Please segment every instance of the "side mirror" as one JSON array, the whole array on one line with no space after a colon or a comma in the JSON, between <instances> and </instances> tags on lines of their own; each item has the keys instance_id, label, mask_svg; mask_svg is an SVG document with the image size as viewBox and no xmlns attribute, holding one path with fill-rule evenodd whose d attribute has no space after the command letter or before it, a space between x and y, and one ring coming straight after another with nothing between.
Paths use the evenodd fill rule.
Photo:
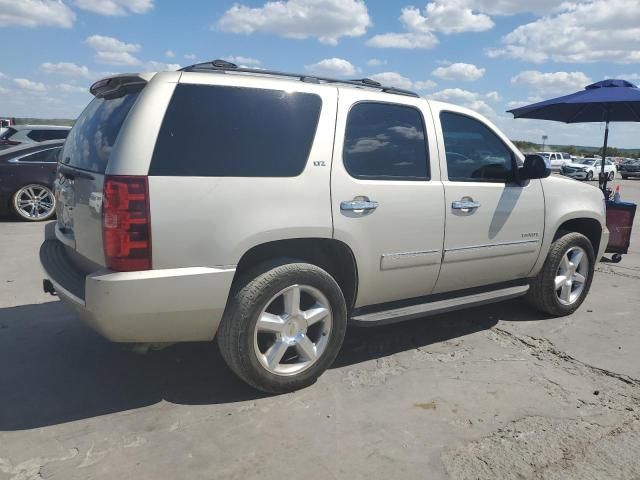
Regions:
<instances>
[{"instance_id":1,"label":"side mirror","mask_svg":"<svg viewBox=\"0 0 640 480\"><path fill-rule=\"evenodd\" d=\"M518 175L520 180L539 179L545 178L549 176L551 172L550 168L546 164L545 160L542 156L535 154L527 154L525 158L523 166L518 169Z\"/></svg>"}]
</instances>

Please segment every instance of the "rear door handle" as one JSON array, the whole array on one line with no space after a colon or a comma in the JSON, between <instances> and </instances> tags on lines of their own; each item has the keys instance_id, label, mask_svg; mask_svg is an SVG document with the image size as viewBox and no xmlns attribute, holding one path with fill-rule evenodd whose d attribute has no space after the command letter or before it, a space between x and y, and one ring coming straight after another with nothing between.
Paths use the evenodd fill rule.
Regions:
<instances>
[{"instance_id":1,"label":"rear door handle","mask_svg":"<svg viewBox=\"0 0 640 480\"><path fill-rule=\"evenodd\" d=\"M352 200L350 201L342 201L340 205L341 210L358 212L359 211L371 211L376 209L379 205L378 201L362 200Z\"/></svg>"},{"instance_id":2,"label":"rear door handle","mask_svg":"<svg viewBox=\"0 0 640 480\"><path fill-rule=\"evenodd\" d=\"M471 211L480 207L481 205L479 202L471 200L461 200L452 202L452 209L462 211L463 213L467 213Z\"/></svg>"}]
</instances>

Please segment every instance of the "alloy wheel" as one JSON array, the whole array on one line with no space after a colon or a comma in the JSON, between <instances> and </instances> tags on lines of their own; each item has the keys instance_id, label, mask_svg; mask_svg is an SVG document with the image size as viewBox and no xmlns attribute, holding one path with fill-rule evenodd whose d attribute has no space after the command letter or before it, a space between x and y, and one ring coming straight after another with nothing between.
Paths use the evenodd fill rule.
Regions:
<instances>
[{"instance_id":1,"label":"alloy wheel","mask_svg":"<svg viewBox=\"0 0 640 480\"><path fill-rule=\"evenodd\" d=\"M21 188L14 196L14 207L17 213L26 220L40 220L45 219L51 216L55 208L55 198L52 191L48 188L42 185L35 184L31 184Z\"/></svg>"},{"instance_id":2,"label":"alloy wheel","mask_svg":"<svg viewBox=\"0 0 640 480\"><path fill-rule=\"evenodd\" d=\"M557 271L555 279L555 291L560 303L564 305L571 305L578 301L584 290L589 272L589 261L588 256L584 249L576 246L569 249L563 256Z\"/></svg>"},{"instance_id":3,"label":"alloy wheel","mask_svg":"<svg viewBox=\"0 0 640 480\"><path fill-rule=\"evenodd\" d=\"M327 297L315 287L297 284L288 287L279 292L270 299L258 318L254 332L254 350L260 364L271 373L284 376L297 374L311 367L322 355L327 347L332 325L332 310Z\"/></svg>"}]
</instances>

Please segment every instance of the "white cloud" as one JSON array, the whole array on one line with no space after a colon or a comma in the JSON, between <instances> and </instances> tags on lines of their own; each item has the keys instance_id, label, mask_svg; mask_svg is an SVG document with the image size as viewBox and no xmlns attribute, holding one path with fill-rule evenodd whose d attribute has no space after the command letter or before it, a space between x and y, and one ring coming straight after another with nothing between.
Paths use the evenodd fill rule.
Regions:
<instances>
[{"instance_id":1,"label":"white cloud","mask_svg":"<svg viewBox=\"0 0 640 480\"><path fill-rule=\"evenodd\" d=\"M175 57L175 53L171 50L166 50L165 52L165 56L168 58L173 58Z\"/></svg>"},{"instance_id":2,"label":"white cloud","mask_svg":"<svg viewBox=\"0 0 640 480\"><path fill-rule=\"evenodd\" d=\"M335 58L330 58L324 59L316 63L310 65L306 65L305 68L312 73L323 76L335 76L342 77L355 75L358 71L356 67L348 61L343 59L334 57Z\"/></svg>"},{"instance_id":3,"label":"white cloud","mask_svg":"<svg viewBox=\"0 0 640 480\"><path fill-rule=\"evenodd\" d=\"M30 27L47 26L68 28L72 26L76 17L75 13L66 5L60 0L0 0L0 27L13 26Z\"/></svg>"},{"instance_id":4,"label":"white cloud","mask_svg":"<svg viewBox=\"0 0 640 480\"><path fill-rule=\"evenodd\" d=\"M404 89L411 89L413 86L413 82L409 79L396 72L384 72L372 75L369 78L380 83L385 86L389 86Z\"/></svg>"},{"instance_id":5,"label":"white cloud","mask_svg":"<svg viewBox=\"0 0 640 480\"><path fill-rule=\"evenodd\" d=\"M153 0L75 0L74 2L79 8L103 15L108 16L122 16L132 14L144 14L154 7Z\"/></svg>"},{"instance_id":6,"label":"white cloud","mask_svg":"<svg viewBox=\"0 0 640 480\"><path fill-rule=\"evenodd\" d=\"M413 85L415 89L420 90L428 90L436 87L437 83L431 80L428 79L424 81L416 81Z\"/></svg>"},{"instance_id":7,"label":"white cloud","mask_svg":"<svg viewBox=\"0 0 640 480\"><path fill-rule=\"evenodd\" d=\"M355 37L363 35L371 23L366 6L363 0L281 0L267 2L261 7L254 8L240 4L236 4L226 11L218 21L217 26L221 31L244 34L251 34L255 32L271 33L288 38L305 39L313 36L323 43L335 45L341 37Z\"/></svg>"},{"instance_id":8,"label":"white cloud","mask_svg":"<svg viewBox=\"0 0 640 480\"><path fill-rule=\"evenodd\" d=\"M66 83L61 83L57 84L55 88L59 91L66 93L89 93L89 86L83 86L83 87Z\"/></svg>"},{"instance_id":9,"label":"white cloud","mask_svg":"<svg viewBox=\"0 0 640 480\"><path fill-rule=\"evenodd\" d=\"M574 91L581 90L593 81L589 77L582 72L555 72L543 73L539 71L531 70L533 71L522 71L511 79L511 83L515 85L523 85L545 94L547 96L554 94L564 94L573 93Z\"/></svg>"},{"instance_id":10,"label":"white cloud","mask_svg":"<svg viewBox=\"0 0 640 480\"><path fill-rule=\"evenodd\" d=\"M249 57L241 56L229 56L224 58L224 60L237 64L241 66L252 67L259 66L261 65L261 61L257 59Z\"/></svg>"},{"instance_id":11,"label":"white cloud","mask_svg":"<svg viewBox=\"0 0 640 480\"><path fill-rule=\"evenodd\" d=\"M503 38L503 47L488 50L487 54L491 57L509 57L537 63L551 60L557 62L575 63L598 62L633 63L640 61L640 10L637 0L594 0L587 3L563 3L555 13L518 27Z\"/></svg>"},{"instance_id":12,"label":"white cloud","mask_svg":"<svg viewBox=\"0 0 640 480\"><path fill-rule=\"evenodd\" d=\"M498 102L502 100L502 98L498 92L496 91L491 91L493 92L488 92L485 96L486 99L493 102Z\"/></svg>"},{"instance_id":13,"label":"white cloud","mask_svg":"<svg viewBox=\"0 0 640 480\"><path fill-rule=\"evenodd\" d=\"M75 64L70 62L60 62L58 63L46 62L40 65L44 72L52 74L57 74L70 76L89 77L90 73L88 67L80 65Z\"/></svg>"},{"instance_id":14,"label":"white cloud","mask_svg":"<svg viewBox=\"0 0 640 480\"><path fill-rule=\"evenodd\" d=\"M28 79L20 78L14 78L14 82L20 89L31 92L38 93L46 92L46 88L44 84L39 82L35 82Z\"/></svg>"},{"instance_id":15,"label":"white cloud","mask_svg":"<svg viewBox=\"0 0 640 480\"><path fill-rule=\"evenodd\" d=\"M431 74L443 80L470 81L474 81L479 79L485 74L485 69L477 67L476 65L464 63L454 63L450 65L436 68Z\"/></svg>"},{"instance_id":16,"label":"white cloud","mask_svg":"<svg viewBox=\"0 0 640 480\"><path fill-rule=\"evenodd\" d=\"M489 117L494 117L496 114L492 107L485 102L486 95L457 88L453 88L451 89L445 89L428 95L428 98L459 105L470 109Z\"/></svg>"},{"instance_id":17,"label":"white cloud","mask_svg":"<svg viewBox=\"0 0 640 480\"><path fill-rule=\"evenodd\" d=\"M424 23L427 28L447 34L466 32L479 32L491 29L495 24L488 15L475 11L468 5L474 2L449 0L437 0L426 5L424 17L420 15L419 21Z\"/></svg>"},{"instance_id":18,"label":"white cloud","mask_svg":"<svg viewBox=\"0 0 640 480\"><path fill-rule=\"evenodd\" d=\"M372 58L366 62L367 64L367 66L374 67L385 65L386 65L387 61L385 60L381 60L376 58Z\"/></svg>"},{"instance_id":19,"label":"white cloud","mask_svg":"<svg viewBox=\"0 0 640 480\"><path fill-rule=\"evenodd\" d=\"M406 31L401 33L386 33L375 35L366 42L368 46L380 48L394 48L413 49L417 48L428 49L432 48L438 44L438 40L431 30L426 24L418 9L414 7L406 7L402 9L399 19Z\"/></svg>"},{"instance_id":20,"label":"white cloud","mask_svg":"<svg viewBox=\"0 0 640 480\"><path fill-rule=\"evenodd\" d=\"M0 72L0 78L5 78L6 76L4 73Z\"/></svg>"},{"instance_id":21,"label":"white cloud","mask_svg":"<svg viewBox=\"0 0 640 480\"><path fill-rule=\"evenodd\" d=\"M184 58L188 60L193 60L193 61L197 60L197 56L195 54L191 53L190 54L186 54L185 53Z\"/></svg>"},{"instance_id":22,"label":"white cloud","mask_svg":"<svg viewBox=\"0 0 640 480\"><path fill-rule=\"evenodd\" d=\"M138 44L132 44L123 42L115 38L101 35L92 35L84 41L96 51L95 60L100 63L115 65L138 65L142 62L131 54L138 52L142 47Z\"/></svg>"},{"instance_id":23,"label":"white cloud","mask_svg":"<svg viewBox=\"0 0 640 480\"><path fill-rule=\"evenodd\" d=\"M181 65L173 63L169 63L154 61L145 62L141 65L141 69L147 71L174 71L180 69Z\"/></svg>"}]
</instances>

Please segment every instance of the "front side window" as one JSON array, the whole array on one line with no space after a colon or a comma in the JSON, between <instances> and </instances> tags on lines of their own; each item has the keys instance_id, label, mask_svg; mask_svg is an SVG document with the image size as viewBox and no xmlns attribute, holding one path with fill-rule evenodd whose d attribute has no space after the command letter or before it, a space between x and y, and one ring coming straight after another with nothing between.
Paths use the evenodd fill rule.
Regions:
<instances>
[{"instance_id":1,"label":"front side window","mask_svg":"<svg viewBox=\"0 0 640 480\"><path fill-rule=\"evenodd\" d=\"M149 174L161 176L261 177L297 177L305 168L314 138L320 114L322 101L317 94L265 89L183 84L178 84L168 107L156 144Z\"/></svg>"},{"instance_id":2,"label":"front side window","mask_svg":"<svg viewBox=\"0 0 640 480\"><path fill-rule=\"evenodd\" d=\"M492 130L483 123L473 118L461 114L450 112L441 112L440 117L444 140L449 181L475 181L504 182L513 178L513 153Z\"/></svg>"},{"instance_id":3,"label":"front side window","mask_svg":"<svg viewBox=\"0 0 640 480\"><path fill-rule=\"evenodd\" d=\"M354 105L348 114L343 151L343 161L346 169L352 177L362 179L391 180L425 180L429 178L428 153L425 130L422 115L416 108L402 105L365 102Z\"/></svg>"}]
</instances>

